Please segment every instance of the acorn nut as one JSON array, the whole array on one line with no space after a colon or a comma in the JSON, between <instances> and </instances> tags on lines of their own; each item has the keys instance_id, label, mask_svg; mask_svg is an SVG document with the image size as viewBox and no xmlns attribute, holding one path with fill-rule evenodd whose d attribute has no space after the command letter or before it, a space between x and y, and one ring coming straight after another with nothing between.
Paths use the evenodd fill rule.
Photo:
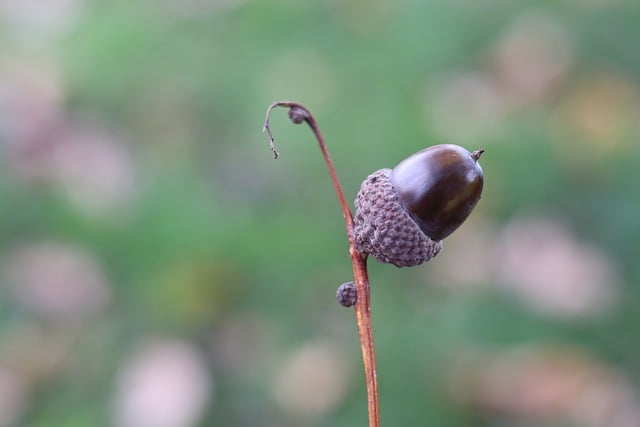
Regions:
<instances>
[{"instance_id":1,"label":"acorn nut","mask_svg":"<svg viewBox=\"0 0 640 427\"><path fill-rule=\"evenodd\" d=\"M470 152L458 145L444 144L427 148L407 158L393 169L381 169L368 176L362 184L355 201L354 233L358 250L371 255L381 263L390 263L398 267L412 266L422 264L437 255L442 247L442 240L458 228L470 214L480 197L483 186L483 170L477 162L484 150Z\"/></svg>"}]
</instances>

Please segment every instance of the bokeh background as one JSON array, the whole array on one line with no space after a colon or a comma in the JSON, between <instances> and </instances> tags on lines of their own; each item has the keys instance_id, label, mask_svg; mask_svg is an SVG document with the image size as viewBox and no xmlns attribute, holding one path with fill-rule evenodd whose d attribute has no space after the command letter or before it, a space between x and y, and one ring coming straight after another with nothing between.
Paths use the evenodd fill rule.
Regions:
<instances>
[{"instance_id":1,"label":"bokeh background","mask_svg":"<svg viewBox=\"0 0 640 427\"><path fill-rule=\"evenodd\" d=\"M484 148L485 194L470 219L445 242L444 252L424 266L403 270L370 262L373 322L378 355L382 425L392 426L640 427L640 190L640 2L629 0L512 1L508 0L350 1L234 0L0 0L0 425L37 427L366 426L366 396L353 311L336 304L335 288L352 277L342 217L323 161L309 129L289 123L285 110L275 110L271 122L282 158L274 162L261 129L267 104L278 99L299 100L316 114L350 201L367 175L431 144L456 143L471 149Z\"/></svg>"}]
</instances>

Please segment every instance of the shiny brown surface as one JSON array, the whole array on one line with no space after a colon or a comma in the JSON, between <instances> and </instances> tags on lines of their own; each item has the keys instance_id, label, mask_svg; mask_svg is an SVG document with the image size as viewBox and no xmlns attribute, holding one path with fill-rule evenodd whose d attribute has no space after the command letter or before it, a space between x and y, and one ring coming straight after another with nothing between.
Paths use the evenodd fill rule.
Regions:
<instances>
[{"instance_id":1,"label":"shiny brown surface","mask_svg":"<svg viewBox=\"0 0 640 427\"><path fill-rule=\"evenodd\" d=\"M399 164L393 169L392 176L393 183L401 203L427 236L434 240L440 240L448 236L459 227L470 214L480 197L483 186L483 172L477 161L480 151L472 153L457 145L436 145L416 153Z\"/></svg>"}]
</instances>

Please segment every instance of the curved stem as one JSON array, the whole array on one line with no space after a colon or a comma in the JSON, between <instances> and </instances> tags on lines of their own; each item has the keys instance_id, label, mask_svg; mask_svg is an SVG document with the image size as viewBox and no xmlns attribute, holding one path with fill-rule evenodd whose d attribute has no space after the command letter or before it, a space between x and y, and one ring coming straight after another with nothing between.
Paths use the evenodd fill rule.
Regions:
<instances>
[{"instance_id":1,"label":"curved stem","mask_svg":"<svg viewBox=\"0 0 640 427\"><path fill-rule=\"evenodd\" d=\"M313 116L309 110L300 104L289 101L279 101L271 104L267 110L263 131L267 132L270 142L271 149L276 159L279 155L275 148L274 141L269 122L271 111L277 107L289 107L289 116L295 124L306 122L314 133L328 168L335 191L341 207L346 227L349 244L349 251L352 264L357 295L357 301L354 307L361 347L367 387L369 422L369 427L379 427L379 414L377 376L376 370L375 351L370 313L370 289L366 262L367 254L358 251L355 244L353 217L345 198L343 190L338 178L332 161L325 144L323 136Z\"/></svg>"}]
</instances>

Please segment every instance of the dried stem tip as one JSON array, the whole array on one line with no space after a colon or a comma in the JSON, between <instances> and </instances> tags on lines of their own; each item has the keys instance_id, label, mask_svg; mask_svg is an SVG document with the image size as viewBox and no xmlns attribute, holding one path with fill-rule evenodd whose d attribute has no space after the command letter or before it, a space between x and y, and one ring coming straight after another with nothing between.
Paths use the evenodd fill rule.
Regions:
<instances>
[{"instance_id":1,"label":"dried stem tip","mask_svg":"<svg viewBox=\"0 0 640 427\"><path fill-rule=\"evenodd\" d=\"M270 115L272 110L277 107L289 107L289 117L295 124L299 124L305 121L314 129L315 123L313 120L311 114L306 108L296 103L288 101L273 102L268 108L263 128L263 132L267 133L270 143L270 147L275 159L279 158L279 154L275 148L274 138L271 131L270 124Z\"/></svg>"},{"instance_id":2,"label":"dried stem tip","mask_svg":"<svg viewBox=\"0 0 640 427\"><path fill-rule=\"evenodd\" d=\"M294 106L289 109L289 110L288 114L290 118L295 124L299 124L303 122L304 121L309 119L309 115L308 112L299 107L295 106Z\"/></svg>"}]
</instances>

